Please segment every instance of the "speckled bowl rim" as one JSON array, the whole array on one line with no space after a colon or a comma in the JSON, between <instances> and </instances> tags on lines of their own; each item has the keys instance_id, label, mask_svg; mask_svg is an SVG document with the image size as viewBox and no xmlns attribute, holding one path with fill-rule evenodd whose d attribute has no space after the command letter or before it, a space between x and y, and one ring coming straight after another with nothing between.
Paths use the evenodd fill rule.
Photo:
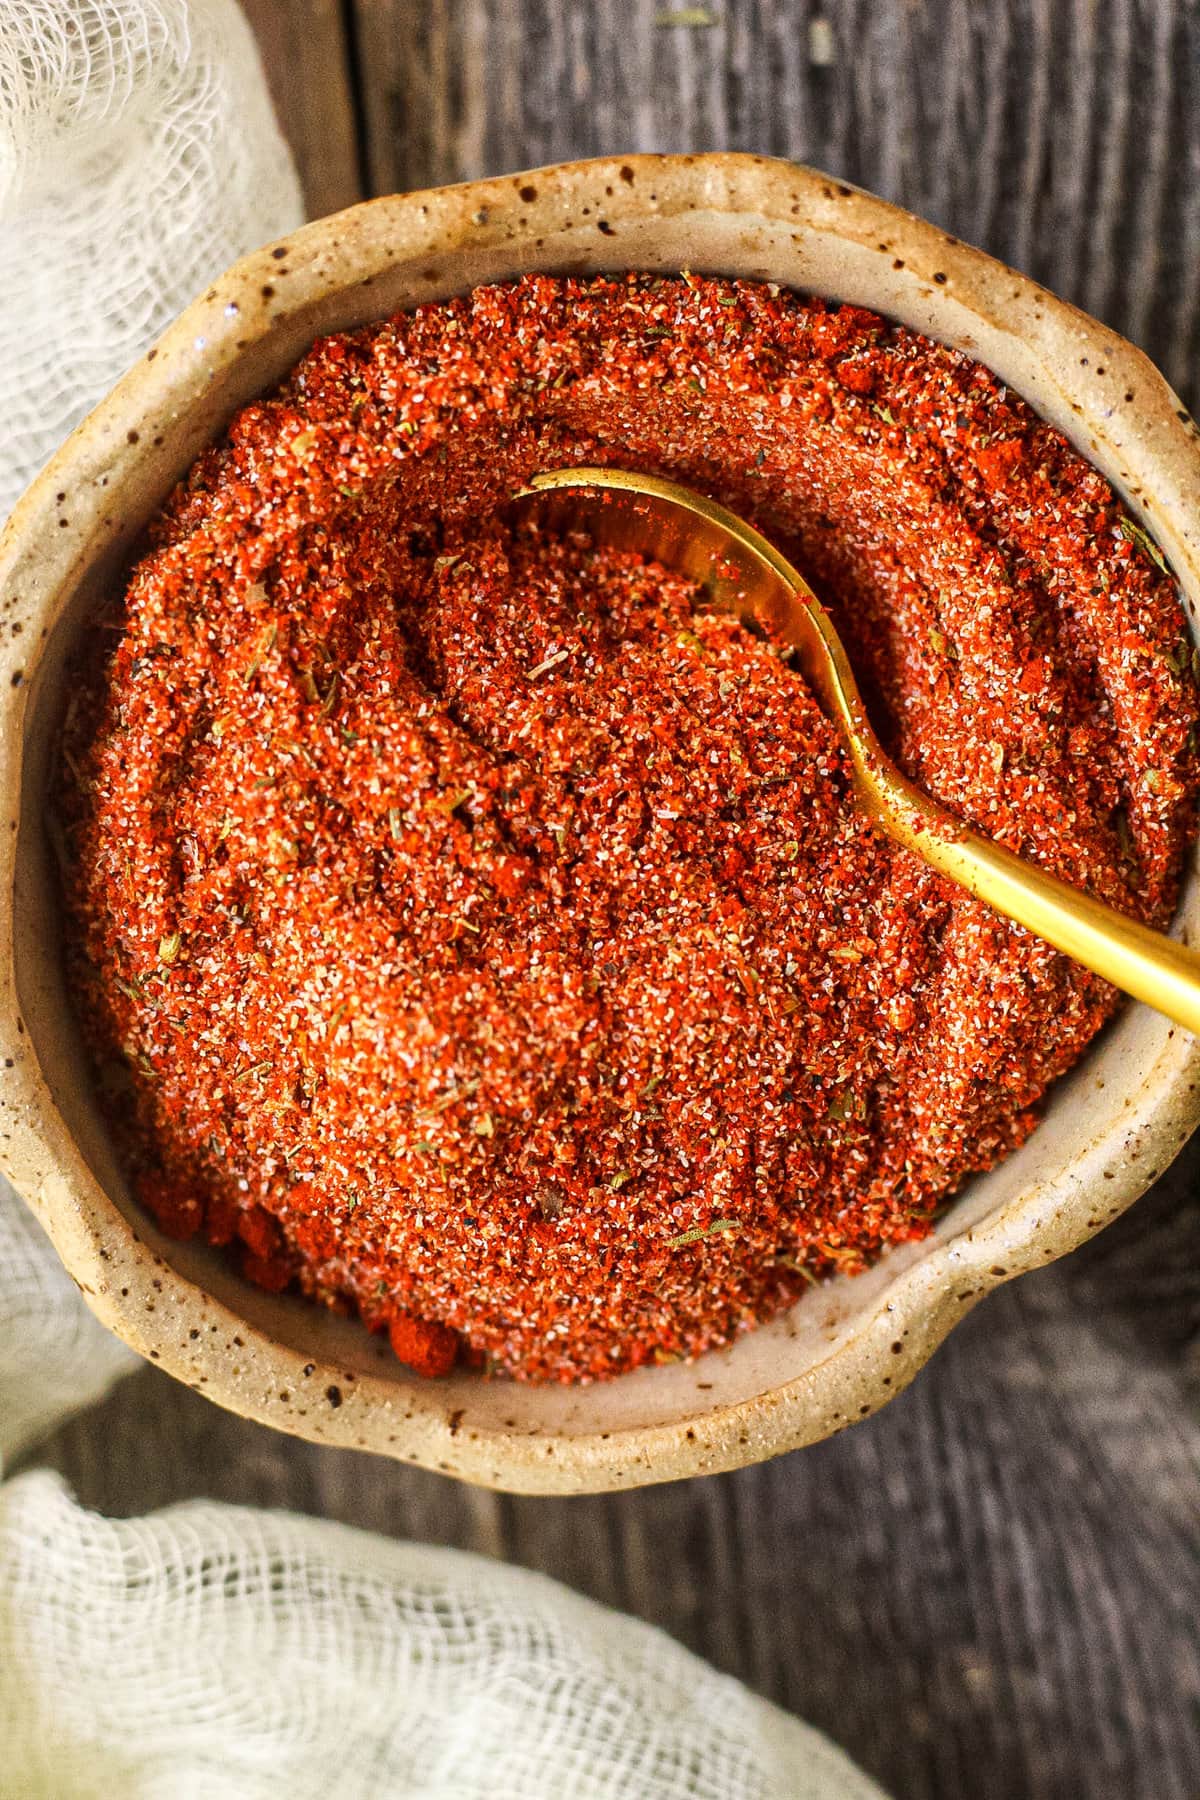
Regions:
<instances>
[{"instance_id":1,"label":"speckled bowl rim","mask_svg":"<svg viewBox=\"0 0 1200 1800\"><path fill-rule=\"evenodd\" d=\"M233 1411L315 1440L362 1447L492 1486L531 1492L595 1491L731 1468L814 1441L875 1410L904 1387L960 1317L991 1287L1067 1252L1129 1206L1200 1123L1200 1045L1140 1008L1130 1008L1051 1098L1045 1119L1019 1156L966 1189L927 1243L892 1251L865 1277L830 1281L780 1319L691 1365L649 1370L585 1389L533 1389L462 1374L432 1385L415 1381L358 1328L294 1301L253 1292L209 1251L167 1243L122 1192L67 1016L45 899L48 857L39 816L64 645L91 589L112 581L137 531L177 476L245 398L271 385L317 334L516 272L691 267L781 282L874 306L988 362L1110 476L1173 561L1194 623L1200 592L1200 455L1195 428L1167 384L1131 345L1012 270L882 200L796 164L743 155L606 158L375 201L312 224L241 260L196 301L63 446L17 507L0 541L0 1057L0 1162L30 1203L97 1316L137 1350ZM1200 933L1200 879L1193 854L1176 930Z\"/></svg>"}]
</instances>

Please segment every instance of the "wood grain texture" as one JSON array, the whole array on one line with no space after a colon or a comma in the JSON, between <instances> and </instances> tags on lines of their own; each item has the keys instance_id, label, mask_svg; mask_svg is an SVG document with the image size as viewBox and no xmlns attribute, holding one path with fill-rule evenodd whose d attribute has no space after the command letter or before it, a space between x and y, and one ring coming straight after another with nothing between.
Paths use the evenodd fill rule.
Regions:
<instances>
[{"instance_id":1,"label":"wood grain texture","mask_svg":"<svg viewBox=\"0 0 1200 1800\"><path fill-rule=\"evenodd\" d=\"M652 1491L576 1500L493 1497L423 1473L285 1439L224 1414L148 1367L39 1451L93 1506L125 1514L197 1494L295 1509L517 1560L659 1624L716 1663L824 1728L904 1800L1196 1800L1200 1778L1200 1141L1131 1214L1077 1255L993 1296L959 1329L907 1395L846 1435L768 1466ZM666 0L300 0L247 6L260 35L315 213L355 197L359 131L366 185L381 192L619 149L743 148L802 158L876 190L1013 262L1139 341L1194 402L1200 331L1200 8L1190 0L826 0L713 0L719 23L703 30L656 26ZM829 22L835 62L813 64L811 26Z\"/></svg>"},{"instance_id":2,"label":"wood grain texture","mask_svg":"<svg viewBox=\"0 0 1200 1800\"><path fill-rule=\"evenodd\" d=\"M242 8L256 34L280 125L293 151L310 216L316 217L349 206L364 197L359 163L358 114L352 78L352 34L348 29L348 15L340 0L241 0Z\"/></svg>"}]
</instances>

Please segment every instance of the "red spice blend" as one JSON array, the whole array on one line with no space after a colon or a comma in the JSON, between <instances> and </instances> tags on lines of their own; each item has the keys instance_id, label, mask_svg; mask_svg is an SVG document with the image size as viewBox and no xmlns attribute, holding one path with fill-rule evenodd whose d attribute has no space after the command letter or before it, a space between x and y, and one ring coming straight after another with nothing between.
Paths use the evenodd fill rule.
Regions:
<instances>
[{"instance_id":1,"label":"red spice blend","mask_svg":"<svg viewBox=\"0 0 1200 1800\"><path fill-rule=\"evenodd\" d=\"M784 654L704 605L687 581L627 556L508 527L496 508L536 468L603 460L682 478L745 513L813 578L847 639L874 716L903 767L965 819L1146 920L1166 920L1195 812L1197 690L1177 595L1159 556L1096 472L985 368L871 314L748 283L634 276L581 281L531 277L316 344L279 394L245 407L168 503L104 638L102 666L66 724L64 782L73 983L140 1195L167 1231L237 1246L250 1278L357 1311L414 1366L435 1374L461 1355L531 1381L587 1379L703 1351L775 1312L830 1269L858 1270L886 1244L921 1236L960 1182L1025 1139L1045 1088L1076 1059L1116 1002L1112 990L873 835L854 808L836 738Z\"/></svg>"}]
</instances>

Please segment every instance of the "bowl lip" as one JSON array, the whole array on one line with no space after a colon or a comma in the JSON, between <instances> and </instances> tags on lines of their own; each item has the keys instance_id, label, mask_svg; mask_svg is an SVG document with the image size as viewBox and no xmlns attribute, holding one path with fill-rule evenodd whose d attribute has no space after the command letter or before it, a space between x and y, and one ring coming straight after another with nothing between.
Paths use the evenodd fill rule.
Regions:
<instances>
[{"instance_id":1,"label":"bowl lip","mask_svg":"<svg viewBox=\"0 0 1200 1800\"><path fill-rule=\"evenodd\" d=\"M83 1162L19 1015L13 932L24 715L41 645L78 575L124 527L113 501L154 456L151 421L196 411L211 382L319 297L370 286L400 255L445 260L465 245L527 245L536 229L563 234L612 269L625 267L598 226L705 209L833 237L855 248L900 252L929 309L929 336L944 339L948 303L1021 340L1057 385L1063 409L1097 430L1114 380L1139 399L1135 437L1118 445L1129 475L1123 495L1168 552L1187 592L1200 594L1200 446L1183 406L1148 359L1114 332L988 255L862 189L798 164L741 153L605 156L371 201L316 221L240 259L188 308L66 441L20 500L0 538L0 604L28 620L25 634L0 637L0 791L10 815L0 835L0 1054L5 1058L0 1163L34 1208L95 1313L129 1344L195 1386L196 1355L178 1345L191 1318L238 1339L242 1368L213 1363L209 1397L245 1415L321 1441L359 1445L488 1485L533 1492L596 1491L729 1468L815 1440L897 1394L966 1311L988 1290L1075 1247L1132 1202L1200 1121L1200 1042L1176 1031L1142 1074L1136 1105L1110 1119L1087 1146L980 1225L930 1240L808 1370L772 1389L663 1422L565 1433L465 1427L435 1382L416 1390L300 1356L174 1271L154 1230L135 1231ZM275 1404L278 1384L323 1383L353 1383L329 1410L302 1420ZM573 220L565 208L603 186L607 219ZM143 1297L153 1283L167 1318L148 1322ZM1105 1179L1103 1211L1088 1200L1089 1188ZM58 524L66 494L73 517Z\"/></svg>"}]
</instances>

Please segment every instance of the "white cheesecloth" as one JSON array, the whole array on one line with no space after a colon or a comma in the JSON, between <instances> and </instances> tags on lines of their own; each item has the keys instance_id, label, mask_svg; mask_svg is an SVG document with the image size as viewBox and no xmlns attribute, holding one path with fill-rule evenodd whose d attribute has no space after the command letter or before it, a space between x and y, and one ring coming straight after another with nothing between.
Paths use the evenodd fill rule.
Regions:
<instances>
[{"instance_id":1,"label":"white cheesecloth","mask_svg":"<svg viewBox=\"0 0 1200 1800\"><path fill-rule=\"evenodd\" d=\"M330 1800L330 1796L404 1796L449 1800L880 1800L879 1790L821 1737L648 1627L583 1599L542 1577L456 1552L379 1539L335 1524L196 1501L147 1518L111 1521L80 1509L58 1477L34 1470L0 1484L0 1795L5 1800ZM0 517L75 423L195 293L240 253L293 228L304 216L295 173L271 111L251 34L232 0L0 0L0 387L6 424L0 448ZM0 1180L0 1459L28 1450L62 1415L96 1401L137 1360L91 1318L33 1218Z\"/></svg>"}]
</instances>

